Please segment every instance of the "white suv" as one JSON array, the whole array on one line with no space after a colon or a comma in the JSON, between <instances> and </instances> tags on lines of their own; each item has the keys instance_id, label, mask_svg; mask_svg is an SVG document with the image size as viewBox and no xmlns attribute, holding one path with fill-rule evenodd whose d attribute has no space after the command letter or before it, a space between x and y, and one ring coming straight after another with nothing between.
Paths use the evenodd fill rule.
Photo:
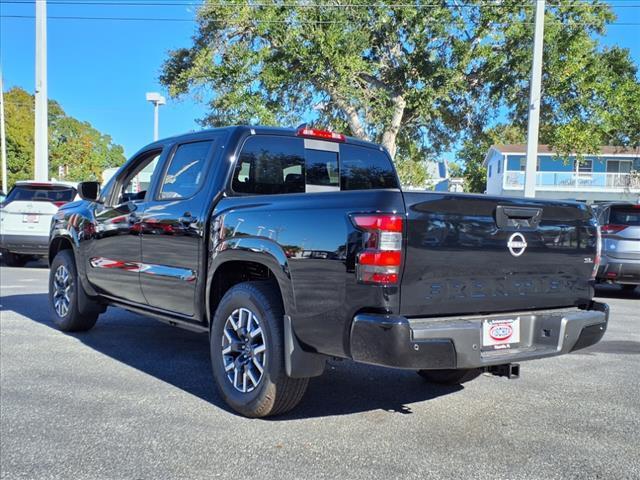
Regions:
<instances>
[{"instance_id":1,"label":"white suv","mask_svg":"<svg viewBox=\"0 0 640 480\"><path fill-rule=\"evenodd\" d=\"M47 182L21 181L16 183L0 206L0 248L4 262L9 266L21 266L33 256L47 256L50 226L52 217L61 205L75 200L77 192L75 183L53 181Z\"/></svg>"}]
</instances>

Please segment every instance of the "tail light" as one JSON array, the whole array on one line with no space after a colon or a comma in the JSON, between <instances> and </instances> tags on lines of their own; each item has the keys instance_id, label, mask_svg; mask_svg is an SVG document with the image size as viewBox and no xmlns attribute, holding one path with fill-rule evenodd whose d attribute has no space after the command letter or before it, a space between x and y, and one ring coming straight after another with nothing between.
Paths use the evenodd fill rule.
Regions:
<instances>
[{"instance_id":1,"label":"tail light","mask_svg":"<svg viewBox=\"0 0 640 480\"><path fill-rule=\"evenodd\" d=\"M56 207L60 208L63 205L69 202L63 201L54 201L52 202Z\"/></svg>"},{"instance_id":2,"label":"tail light","mask_svg":"<svg viewBox=\"0 0 640 480\"><path fill-rule=\"evenodd\" d=\"M398 283L402 260L403 216L394 214L374 214L370 215L352 215L352 221L357 228L365 232L365 249L357 255L356 270L358 282L382 285L393 285Z\"/></svg>"},{"instance_id":3,"label":"tail light","mask_svg":"<svg viewBox=\"0 0 640 480\"><path fill-rule=\"evenodd\" d=\"M603 225L601 228L601 233L606 235L607 234L614 234L619 232L627 228L628 226L629 225L610 224L606 224L608 225Z\"/></svg>"},{"instance_id":4,"label":"tail light","mask_svg":"<svg viewBox=\"0 0 640 480\"><path fill-rule=\"evenodd\" d=\"M604 228L599 226L597 227L596 248L596 255L592 272L591 279L594 280L596 279L600 264L601 264L602 242L601 228Z\"/></svg>"},{"instance_id":5,"label":"tail light","mask_svg":"<svg viewBox=\"0 0 640 480\"><path fill-rule=\"evenodd\" d=\"M344 142L346 138L345 135L338 133L329 131L303 127L297 130L297 136L331 141Z\"/></svg>"}]
</instances>

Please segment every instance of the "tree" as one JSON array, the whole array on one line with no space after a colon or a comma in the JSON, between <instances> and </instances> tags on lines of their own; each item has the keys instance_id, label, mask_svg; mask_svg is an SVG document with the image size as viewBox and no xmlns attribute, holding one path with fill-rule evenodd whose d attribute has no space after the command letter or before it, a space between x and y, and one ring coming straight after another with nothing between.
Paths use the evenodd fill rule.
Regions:
<instances>
[{"instance_id":1,"label":"tree","mask_svg":"<svg viewBox=\"0 0 640 480\"><path fill-rule=\"evenodd\" d=\"M307 3L239 3L235 0L207 1L198 12L198 25L192 46L171 52L160 78L173 97L193 93L209 103L210 113L201 123L212 126L240 123L295 125L303 119L382 143L399 161L422 161L481 136L502 117L518 127L526 123L534 6L514 0L499 2L378 2L369 4L354 0ZM626 107L639 108L617 93L617 87L633 94L638 84L628 52L619 49L601 50L596 38L614 18L609 5L598 3L556 1L549 4L546 17L542 118L549 139L567 149L569 143L591 147L605 140L628 144L638 141L640 125L622 117ZM581 138L572 140L577 130Z\"/></svg>"},{"instance_id":2,"label":"tree","mask_svg":"<svg viewBox=\"0 0 640 480\"><path fill-rule=\"evenodd\" d=\"M48 111L49 135L49 177L60 179L59 173L60 167L65 172L64 179L75 181L100 179L104 169L121 165L125 160L123 148L113 143L111 137L100 133L87 122L82 122L66 115L57 102L49 100ZM8 177L9 187L19 180L33 179L34 141L34 96L16 86L5 93Z\"/></svg>"},{"instance_id":3,"label":"tree","mask_svg":"<svg viewBox=\"0 0 640 480\"><path fill-rule=\"evenodd\" d=\"M458 156L464 163L464 169L461 173L465 180L465 192L483 193L486 189L486 169L483 163L486 155L492 144L514 144L523 143L526 138L526 134L522 128L512 125L507 125L501 124L477 135L472 139L467 139L460 150Z\"/></svg>"}]
</instances>

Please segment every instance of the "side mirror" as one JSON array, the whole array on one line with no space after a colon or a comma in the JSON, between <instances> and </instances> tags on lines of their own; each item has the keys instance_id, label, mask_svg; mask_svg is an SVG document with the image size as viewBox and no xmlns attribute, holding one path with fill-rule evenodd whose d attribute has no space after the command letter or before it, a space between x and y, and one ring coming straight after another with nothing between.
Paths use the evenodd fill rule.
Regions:
<instances>
[{"instance_id":1,"label":"side mirror","mask_svg":"<svg viewBox=\"0 0 640 480\"><path fill-rule=\"evenodd\" d=\"M83 200L92 201L97 201L99 197L100 193L100 182L94 181L86 181L78 183L78 194Z\"/></svg>"}]
</instances>

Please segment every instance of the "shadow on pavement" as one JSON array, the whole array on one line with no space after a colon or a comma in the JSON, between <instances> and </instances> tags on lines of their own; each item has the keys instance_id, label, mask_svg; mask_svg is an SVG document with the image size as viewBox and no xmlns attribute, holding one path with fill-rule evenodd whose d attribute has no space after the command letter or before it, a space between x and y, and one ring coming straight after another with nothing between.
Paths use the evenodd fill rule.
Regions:
<instances>
[{"instance_id":1,"label":"shadow on pavement","mask_svg":"<svg viewBox=\"0 0 640 480\"><path fill-rule=\"evenodd\" d=\"M627 354L640 355L640 342L629 340L601 340L600 342L590 347L571 353L574 355L592 355L598 353Z\"/></svg>"},{"instance_id":2,"label":"shadow on pavement","mask_svg":"<svg viewBox=\"0 0 640 480\"><path fill-rule=\"evenodd\" d=\"M46 258L37 257L33 257L33 258L27 261L24 267L7 267L2 258L2 256L0 253L0 266L11 268L39 268L48 269L48 262Z\"/></svg>"},{"instance_id":3,"label":"shadow on pavement","mask_svg":"<svg viewBox=\"0 0 640 480\"><path fill-rule=\"evenodd\" d=\"M607 298L632 299L640 299L640 287L636 287L636 289L632 291L623 290L621 286L617 285L599 284L595 288L595 293L596 297Z\"/></svg>"},{"instance_id":4,"label":"shadow on pavement","mask_svg":"<svg viewBox=\"0 0 640 480\"><path fill-rule=\"evenodd\" d=\"M151 319L116 308L111 308L99 318L95 328L88 332L69 334L87 346L125 364L144 372L230 412L215 389L209 358L209 349L207 336L172 327ZM409 404L432 399L461 390L461 386L447 387L428 384L412 371L395 370L356 364L350 361L329 362L323 376L312 379L304 399L296 409L288 414L270 419L275 421L349 414L376 410L406 414L412 413ZM10 310L41 324L56 329L48 314L47 294L25 294L1 297L1 310Z\"/></svg>"}]
</instances>

